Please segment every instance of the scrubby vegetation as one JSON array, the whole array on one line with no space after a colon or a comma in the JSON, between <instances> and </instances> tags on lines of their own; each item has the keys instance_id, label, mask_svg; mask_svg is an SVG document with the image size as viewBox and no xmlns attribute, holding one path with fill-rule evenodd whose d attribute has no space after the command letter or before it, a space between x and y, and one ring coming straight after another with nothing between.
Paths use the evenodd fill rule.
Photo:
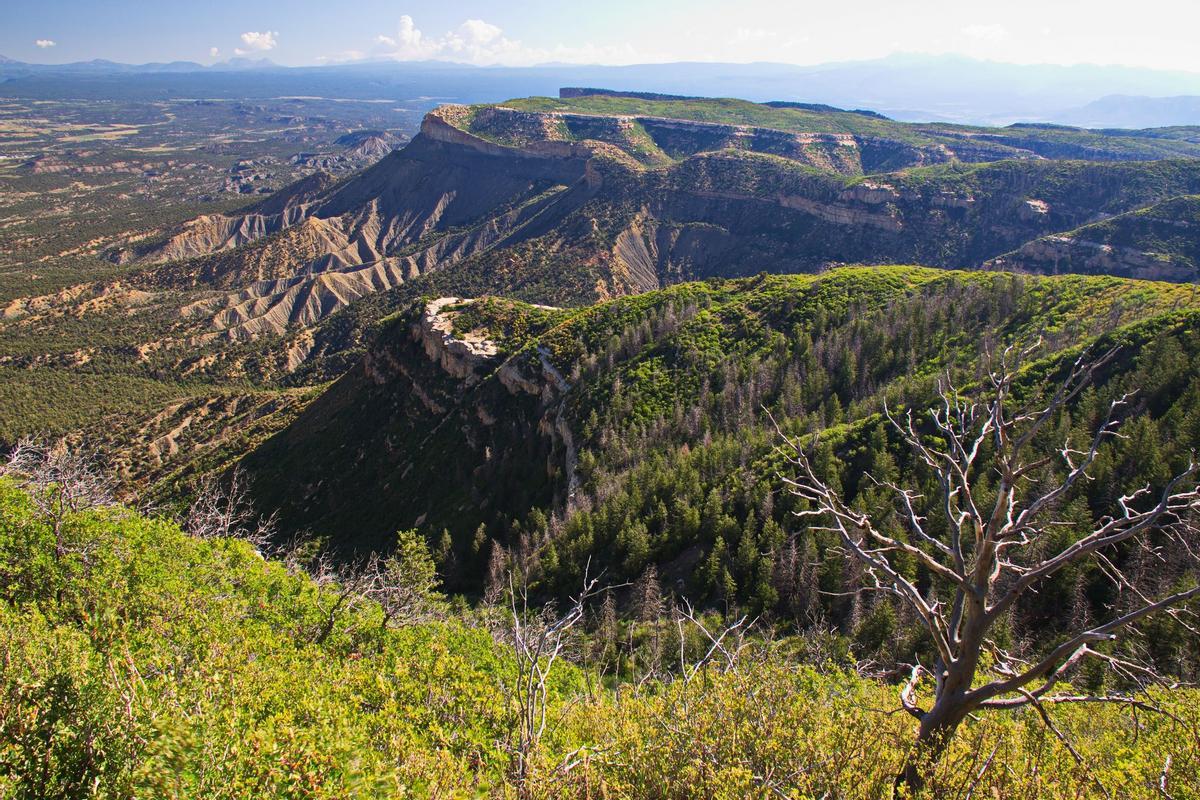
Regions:
<instances>
[{"instance_id":1,"label":"scrubby vegetation","mask_svg":"<svg viewBox=\"0 0 1200 800\"><path fill-rule=\"evenodd\" d=\"M668 100L599 96L449 109L442 116L492 143L540 147L537 159L432 137L337 187L343 221L391 196L379 229L424 231L372 256L407 264L363 294L338 294L324 239L293 240L287 232L165 265L122 266L190 214L145 165L133 224L116 211L79 225L53 221L120 198L97 184L49 215L6 227L12 285L0 290L0 446L37 432L67 437L53 448L19 446L0 483L0 797L883 797L1200 796L1200 671L1192 452L1200 437L1200 299L1195 286L1097 277L961 272L1027 244L1059 268L1049 244L1060 235L1128 254L1128 274L1191 275L1200 173L1194 130L1101 133L1057 127L904 125L870 114L718 100ZM1020 489L1006 476L1005 441L980 440L957 491L920 446L955 448L956 434L922 412L937 405L971 430L1005 348L1026 354L1003 384L1006 401L1038 407L1084 354L1097 364L1025 441ZM1090 559L1072 560L991 616L968 612L969 635L945 634L969 593L985 605L1051 553L1067 551L1115 516L1153 520ZM1002 518L958 517L964 495L1015 509L1064 479L1050 523L1012 535L989 577L960 575L1004 536ZM28 190L0 205L22 215L116 155L104 152L12 168L4 181ZM310 169L281 142L259 141L243 166L222 142L196 156L192 187L269 168L272 181ZM268 333L226 330L211 314L259 279L297 280ZM985 684L1031 670L1086 706L1022 685L995 693L1010 705L956 702ZM450 326L430 329L427 303L442 296L471 299L441 306ZM71 454L79 442L99 447L111 475ZM1128 615L1166 595L1180 600L1170 614ZM964 555L951 530L965 518L977 533ZM935 737L923 733L937 708L954 711ZM237 301L251 311L270 305L256 288ZM208 198L196 209L233 210L242 200ZM1151 516L1148 497L1185 498ZM295 196L284 192L255 207L277 210ZM838 262L931 265L830 268ZM859 533L885 544L863 552Z\"/></svg>"},{"instance_id":2,"label":"scrubby vegetation","mask_svg":"<svg viewBox=\"0 0 1200 800\"><path fill-rule=\"evenodd\" d=\"M71 514L63 521L58 549L52 528L26 495L7 482L0 489L4 605L0 644L5 665L0 713L0 784L10 797L196 797L392 795L469 788L476 780L497 783L504 770L498 754L506 711L498 692L503 673L501 656L486 633L453 622L384 630L378 603L338 604L338 587L320 586L307 576L264 559L242 540L189 538L174 525L113 506Z\"/></svg>"},{"instance_id":3,"label":"scrubby vegetation","mask_svg":"<svg viewBox=\"0 0 1200 800\"><path fill-rule=\"evenodd\" d=\"M13 798L94 797L658 797L885 796L910 747L912 722L892 712L896 689L841 668L818 640L727 641L728 653L705 660L709 643L696 626L664 617L638 626L637 636L661 638L663 649L684 656L685 672L632 685L602 681L597 660L605 645L603 604L586 611L593 633L572 643L572 664L559 664L546 684L550 727L528 759L532 765L522 782L513 777L518 708L513 702L519 663L506 636L503 606L426 623L384 626L383 607L366 596L344 599L343 583L314 581L292 556L287 562L266 560L241 539L188 537L176 524L115 506L84 508L50 520L30 495L7 479L0 481L0 659L0 794ZM1125 797L1190 796L1199 791L1200 720L1191 690L1173 690L1148 698L1167 715L1114 707L1055 713L1057 729L1074 743L1078 761L1032 711L999 714L969 723L928 778L932 796L1089 796L1101 790Z\"/></svg>"}]
</instances>

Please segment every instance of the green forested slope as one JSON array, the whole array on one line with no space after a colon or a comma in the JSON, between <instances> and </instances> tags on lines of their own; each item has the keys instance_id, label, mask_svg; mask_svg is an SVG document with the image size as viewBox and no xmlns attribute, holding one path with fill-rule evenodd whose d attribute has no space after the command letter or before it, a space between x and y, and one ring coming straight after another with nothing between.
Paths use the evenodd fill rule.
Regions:
<instances>
[{"instance_id":1,"label":"green forested slope","mask_svg":"<svg viewBox=\"0 0 1200 800\"><path fill-rule=\"evenodd\" d=\"M1045 273L1073 273L1152 277L1167 280L1195 282L1200 272L1200 197L1188 195L1171 199L1058 234L1035 239L1011 253L993 260L990 264L1001 269L1016 269Z\"/></svg>"},{"instance_id":2,"label":"green forested slope","mask_svg":"<svg viewBox=\"0 0 1200 800\"><path fill-rule=\"evenodd\" d=\"M1200 432L1200 316L1191 287L1078 276L1048 278L907 268L863 269L799 276L691 283L550 317L511 300L476 303L454 323L461 331L493 337L502 350L469 386L432 363L411 330L412 315L398 317L362 367L352 371L284 432L245 459L263 508L280 508L285 527L308 527L345 549L377 547L395 527L419 525L432 541L447 541L443 567L449 585L469 593L480 593L494 546L529 569L549 595L575 587L588 560L616 580L635 580L653 565L666 590L720 607L741 606L804 626L829 623L856 639L861 650L886 656L912 647L890 604L842 594L855 581L827 538L809 533L790 515L795 503L780 490L778 436L768 422L767 410L792 434L820 433L822 467L856 502L874 508L888 501L863 475L891 475L924 487L931 477L915 468L882 417L883 403L921 408L932 400L935 380L947 369L969 383L983 366L985 350L1042 339L1039 363L1030 368L1027 391L1034 392L1085 344L1121 347L1102 379L1056 425L1053 436L1082 435L1111 398L1131 390L1135 399L1126 438L1105 446L1089 484L1072 499L1081 520L1107 512L1118 491L1145 483L1158 485L1183 465ZM1078 613L1109 614L1110 596L1100 573L1069 574L1018 616L1016 635L1044 637ZM1196 668L1196 643L1179 630L1160 630L1163 658L1187 672ZM533 385L531 392L506 385L516 373Z\"/></svg>"}]
</instances>

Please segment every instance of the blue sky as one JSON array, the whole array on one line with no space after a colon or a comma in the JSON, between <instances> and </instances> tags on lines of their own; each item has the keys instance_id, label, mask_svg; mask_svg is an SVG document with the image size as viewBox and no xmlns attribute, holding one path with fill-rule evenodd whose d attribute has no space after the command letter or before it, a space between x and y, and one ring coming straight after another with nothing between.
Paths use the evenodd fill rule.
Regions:
<instances>
[{"instance_id":1,"label":"blue sky","mask_svg":"<svg viewBox=\"0 0 1200 800\"><path fill-rule=\"evenodd\" d=\"M369 58L436 59L483 64L525 64L558 61L581 63L628 63L682 60L725 61L776 61L804 64L879 57L896 52L953 53L1015 63L1098 63L1200 71L1200 51L1193 41L1200 24L1200 2L1188 0L1038 0L861 0L851 3L828 0L589 0L432 1L356 0L3 0L0 53L19 60L52 63L100 58L129 62L188 60L210 63L239 55L268 58L289 65L331 63Z\"/></svg>"}]
</instances>

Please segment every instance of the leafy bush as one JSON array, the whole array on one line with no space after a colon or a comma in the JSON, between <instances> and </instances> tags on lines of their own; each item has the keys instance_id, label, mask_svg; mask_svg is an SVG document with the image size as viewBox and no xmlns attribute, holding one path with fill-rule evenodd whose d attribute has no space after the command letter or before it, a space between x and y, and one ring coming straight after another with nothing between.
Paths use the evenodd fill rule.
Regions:
<instances>
[{"instance_id":1,"label":"leafy bush","mask_svg":"<svg viewBox=\"0 0 1200 800\"><path fill-rule=\"evenodd\" d=\"M510 765L512 657L466 617L444 623L383 629L379 607L367 601L339 615L333 634L316 643L335 591L263 558L241 540L188 538L173 524L111 506L69 515L63 529L64 551L57 556L52 533L27 495L5 478L0 481L0 738L0 796L16 798L138 797L155 798L494 797L886 797L911 739L912 720L895 712L896 688L831 665L800 666L801 640L748 648L731 671L709 664L680 677L607 688L567 664L548 683L551 725L526 782L514 785ZM994 714L968 724L929 778L930 796L1088 796L1104 790L1121 797L1195 796L1200 790L1200 699L1193 690L1172 690L1148 698L1169 716L1113 706L1055 712L1057 730L1073 742L1079 762L1032 711ZM705 649L690 633L683 650L693 662Z\"/></svg>"},{"instance_id":2,"label":"leafy bush","mask_svg":"<svg viewBox=\"0 0 1200 800\"><path fill-rule=\"evenodd\" d=\"M262 557L241 540L191 540L173 524L140 516L117 507L72 514L65 525L66 554L56 559L52 534L24 493L5 480L0 483L0 654L6 666L0 682L0 795L15 797L337 797L447 792L499 781L506 763L503 746L509 711L501 691L505 659L486 633L454 622L384 629L379 606L368 602L338 617L332 634L316 645L313 634L326 619L333 591Z\"/></svg>"}]
</instances>

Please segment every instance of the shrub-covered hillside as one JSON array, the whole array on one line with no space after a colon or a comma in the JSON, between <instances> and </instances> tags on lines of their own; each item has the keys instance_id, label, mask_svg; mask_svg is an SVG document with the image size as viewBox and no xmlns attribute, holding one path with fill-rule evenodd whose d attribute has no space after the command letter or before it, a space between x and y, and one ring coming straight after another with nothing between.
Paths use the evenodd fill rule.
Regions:
<instances>
[{"instance_id":1,"label":"shrub-covered hillside","mask_svg":"<svg viewBox=\"0 0 1200 800\"><path fill-rule=\"evenodd\" d=\"M1200 197L1184 196L1159 203L1059 234L1033 240L1012 253L993 260L992 265L1005 269L1018 269L1037 272L1154 276L1166 280L1195 281L1200 263L1200 239L1197 235L1197 225L1200 220Z\"/></svg>"},{"instance_id":2,"label":"shrub-covered hillside","mask_svg":"<svg viewBox=\"0 0 1200 800\"><path fill-rule=\"evenodd\" d=\"M634 686L600 681L604 609L588 608L586 629L569 650L575 665L560 663L549 676L548 731L529 753L529 770L514 771L516 656L506 643L503 608L466 613L433 623L386 627L380 605L342 588L261 556L242 540L189 538L176 525L115 506L49 516L10 480L2 480L0 498L0 796L15 798L683 797L886 797L911 742L911 720L891 712L896 690L822 660L814 667L796 661L796 652L821 653L800 640L746 646L735 658L704 661L708 643L699 631L659 620L643 631L686 659L691 677L645 680ZM991 715L969 724L929 778L930 796L1091 796L1100 789L1124 797L1194 796L1199 790L1200 704L1188 689L1151 697L1169 716L1108 707L1056 712L1058 731L1071 738L1079 760L1030 711Z\"/></svg>"},{"instance_id":3,"label":"shrub-covered hillside","mask_svg":"<svg viewBox=\"0 0 1200 800\"><path fill-rule=\"evenodd\" d=\"M486 633L454 622L385 630L377 603L339 603L340 591L262 557L246 542L230 539L196 540L174 525L113 506L67 515L57 528L22 491L5 479L0 485L0 639L0 796L16 798L148 797L336 797L441 793L499 779L504 770L499 754L508 712L498 695L504 660Z\"/></svg>"}]
</instances>

